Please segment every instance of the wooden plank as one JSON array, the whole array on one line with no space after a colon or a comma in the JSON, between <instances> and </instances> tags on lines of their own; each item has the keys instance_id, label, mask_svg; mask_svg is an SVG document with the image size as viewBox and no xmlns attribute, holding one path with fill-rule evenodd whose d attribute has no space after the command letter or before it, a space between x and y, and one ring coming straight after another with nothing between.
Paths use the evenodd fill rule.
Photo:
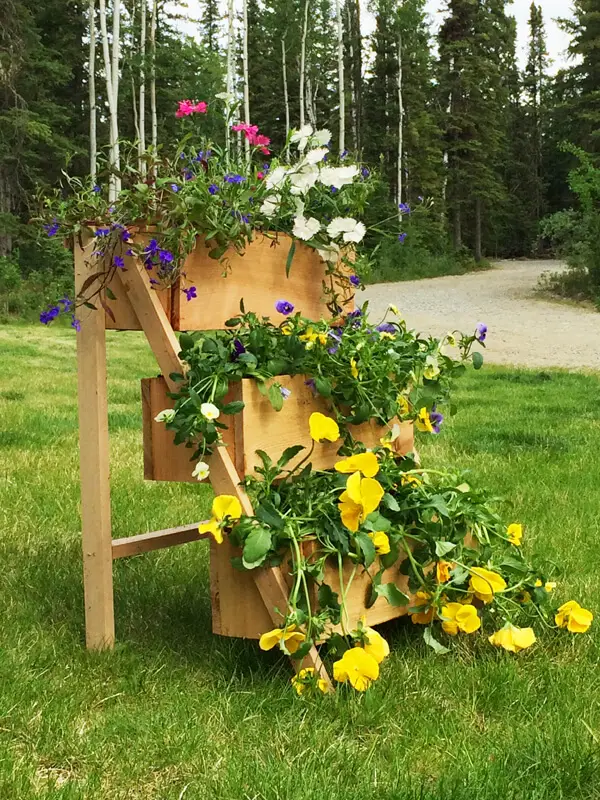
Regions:
<instances>
[{"instance_id":1,"label":"wooden plank","mask_svg":"<svg viewBox=\"0 0 600 800\"><path fill-rule=\"evenodd\" d=\"M114 620L109 466L109 446L104 312L80 307L77 312L82 326L77 335L78 391L80 458L82 534L86 635L86 644L89 649L111 648L114 643ZM96 269L91 258L92 241L83 249L76 245L74 252L75 266L75 291L79 293L84 282Z\"/></svg>"},{"instance_id":2,"label":"wooden plank","mask_svg":"<svg viewBox=\"0 0 600 800\"><path fill-rule=\"evenodd\" d=\"M127 289L116 273L107 285L115 296L114 300L104 294L105 301L115 317L114 322L107 313L105 319L106 329L115 330L122 330L141 331L142 327L130 301ZM169 287L161 289L153 289L160 301L168 318L171 319L173 288Z\"/></svg>"},{"instance_id":3,"label":"wooden plank","mask_svg":"<svg viewBox=\"0 0 600 800\"><path fill-rule=\"evenodd\" d=\"M198 529L199 523L167 529L112 540L112 556L113 560L120 558L137 555L159 549L170 547L203 539L210 538L210 534L200 534Z\"/></svg>"}]
</instances>

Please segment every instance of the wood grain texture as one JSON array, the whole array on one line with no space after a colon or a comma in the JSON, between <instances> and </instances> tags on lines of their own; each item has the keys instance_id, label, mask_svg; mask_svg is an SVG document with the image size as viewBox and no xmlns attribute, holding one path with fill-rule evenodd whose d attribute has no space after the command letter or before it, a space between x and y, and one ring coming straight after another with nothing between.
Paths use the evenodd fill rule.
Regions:
<instances>
[{"instance_id":1,"label":"wood grain texture","mask_svg":"<svg viewBox=\"0 0 600 800\"><path fill-rule=\"evenodd\" d=\"M107 285L116 298L112 300L104 291L104 299L115 317L114 322L109 315L105 313L105 329L119 330L141 331L143 329L130 301L128 288L124 284L116 273ZM173 293L171 288L153 290L156 294L168 318L171 319Z\"/></svg>"},{"instance_id":2,"label":"wood grain texture","mask_svg":"<svg viewBox=\"0 0 600 800\"><path fill-rule=\"evenodd\" d=\"M138 555L155 550L208 538L210 534L200 534L198 529L199 523L156 531L112 540L112 554L113 560L120 558Z\"/></svg>"}]
</instances>

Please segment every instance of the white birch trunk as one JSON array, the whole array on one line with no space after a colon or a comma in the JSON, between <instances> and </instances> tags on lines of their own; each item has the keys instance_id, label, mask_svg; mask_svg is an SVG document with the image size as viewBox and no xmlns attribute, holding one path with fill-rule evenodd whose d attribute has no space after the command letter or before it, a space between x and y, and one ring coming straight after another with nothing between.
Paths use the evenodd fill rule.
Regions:
<instances>
[{"instance_id":1,"label":"white birch trunk","mask_svg":"<svg viewBox=\"0 0 600 800\"><path fill-rule=\"evenodd\" d=\"M345 149L345 97L344 74L344 59L343 30L341 6L340 0L336 0L337 31L338 43L338 79L339 101L339 150L341 155Z\"/></svg>"},{"instance_id":2,"label":"white birch trunk","mask_svg":"<svg viewBox=\"0 0 600 800\"><path fill-rule=\"evenodd\" d=\"M447 196L448 174L449 156L448 150L444 148L443 156L444 172L443 176L442 191L443 208L444 210ZM449 119L452 112L453 104L452 90L449 97L446 114ZM451 74L454 70L454 58L451 57L449 68ZM445 213L445 210L442 211L442 217Z\"/></svg>"},{"instance_id":3,"label":"white birch trunk","mask_svg":"<svg viewBox=\"0 0 600 800\"><path fill-rule=\"evenodd\" d=\"M403 184L403 130L404 116L403 93L403 69L402 60L403 54L402 35L399 31L398 38L398 74L397 78L398 98L398 143L397 166L397 206L402 202ZM399 210L399 212L400 218L403 216Z\"/></svg>"},{"instance_id":4,"label":"white birch trunk","mask_svg":"<svg viewBox=\"0 0 600 800\"><path fill-rule=\"evenodd\" d=\"M354 66L355 53L354 53L353 30L349 3L346 4L347 16L347 25L349 36L349 59L351 67L350 72L351 115L353 143L355 151L358 151L359 144L358 139L357 97L356 92Z\"/></svg>"},{"instance_id":5,"label":"white birch trunk","mask_svg":"<svg viewBox=\"0 0 600 800\"><path fill-rule=\"evenodd\" d=\"M243 0L243 31L242 35L243 57L243 79L244 109L245 123L250 125L250 106L249 83L248 41L248 11L247 0ZM249 163L250 158L250 143L246 137L244 141L246 158Z\"/></svg>"},{"instance_id":6,"label":"white birch trunk","mask_svg":"<svg viewBox=\"0 0 600 800\"><path fill-rule=\"evenodd\" d=\"M301 43L300 79L299 97L300 119L300 127L303 127L305 123L305 89L306 67L306 43L308 28L308 22L309 0L305 0L303 29Z\"/></svg>"},{"instance_id":7,"label":"white birch trunk","mask_svg":"<svg viewBox=\"0 0 600 800\"><path fill-rule=\"evenodd\" d=\"M285 40L283 37L281 41L282 53L283 85L284 93L285 114L286 134L286 141L290 132L290 113L288 87L287 74L286 51Z\"/></svg>"},{"instance_id":8,"label":"white birch trunk","mask_svg":"<svg viewBox=\"0 0 600 800\"><path fill-rule=\"evenodd\" d=\"M88 88L90 115L89 126L90 150L90 174L92 182L95 186L97 173L97 120L95 76L96 35L95 12L95 0L89 0L89 47L88 70Z\"/></svg>"},{"instance_id":9,"label":"white birch trunk","mask_svg":"<svg viewBox=\"0 0 600 800\"><path fill-rule=\"evenodd\" d=\"M230 129L232 121L230 118L230 110L234 102L234 91L233 87L234 79L234 48L235 44L234 31L234 0L228 0L227 13L228 24L227 45L227 63L226 92L228 96L228 117L226 121L226 147L227 157L230 158L231 142L231 136Z\"/></svg>"},{"instance_id":10,"label":"white birch trunk","mask_svg":"<svg viewBox=\"0 0 600 800\"><path fill-rule=\"evenodd\" d=\"M156 35L158 11L158 0L153 0L151 17L150 36L151 60L150 100L151 112L151 142L153 151L155 154L158 144L158 130L157 115L156 92Z\"/></svg>"},{"instance_id":11,"label":"white birch trunk","mask_svg":"<svg viewBox=\"0 0 600 800\"><path fill-rule=\"evenodd\" d=\"M141 0L140 27L140 60L139 111L139 133L138 156L139 168L142 175L146 174L146 163L144 159L146 148L145 114L146 92L146 72L145 68L146 46L146 24L147 0Z\"/></svg>"},{"instance_id":12,"label":"white birch trunk","mask_svg":"<svg viewBox=\"0 0 600 800\"><path fill-rule=\"evenodd\" d=\"M113 70L118 68L118 59L116 62L111 60L106 17L106 0L99 0L99 10L106 81L106 90L109 109L109 166L111 171L109 181L109 201L113 202L116 198L120 187L120 182L115 173L119 166L118 118L117 120L118 106L114 91L115 83L113 79ZM114 14L118 15L120 8L118 0L115 4ZM118 50L113 47L113 55L118 56ZM113 20L113 34L114 36L115 24Z\"/></svg>"}]
</instances>

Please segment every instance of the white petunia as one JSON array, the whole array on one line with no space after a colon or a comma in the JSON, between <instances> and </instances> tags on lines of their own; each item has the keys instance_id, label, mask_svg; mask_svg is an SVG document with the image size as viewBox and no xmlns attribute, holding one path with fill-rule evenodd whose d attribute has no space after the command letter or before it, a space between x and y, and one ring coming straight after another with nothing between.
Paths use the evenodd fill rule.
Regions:
<instances>
[{"instance_id":1,"label":"white petunia","mask_svg":"<svg viewBox=\"0 0 600 800\"><path fill-rule=\"evenodd\" d=\"M279 166L268 173L265 184L268 189L278 189L282 187L288 173L288 168L281 166Z\"/></svg>"},{"instance_id":2,"label":"white petunia","mask_svg":"<svg viewBox=\"0 0 600 800\"><path fill-rule=\"evenodd\" d=\"M303 151L305 149L309 139L310 139L313 134L313 130L312 126L308 124L297 130L291 135L290 142L293 144L297 144L299 151Z\"/></svg>"},{"instance_id":3,"label":"white petunia","mask_svg":"<svg viewBox=\"0 0 600 800\"><path fill-rule=\"evenodd\" d=\"M210 469L208 464L200 460L196 465L192 473L192 477L195 477L198 481L202 481L208 478L210 473Z\"/></svg>"},{"instance_id":4,"label":"white petunia","mask_svg":"<svg viewBox=\"0 0 600 800\"><path fill-rule=\"evenodd\" d=\"M315 166L307 166L290 175L291 193L294 195L302 195L307 193L315 184L319 175L319 169Z\"/></svg>"},{"instance_id":5,"label":"white petunia","mask_svg":"<svg viewBox=\"0 0 600 800\"><path fill-rule=\"evenodd\" d=\"M295 217L293 230L293 234L295 237L305 241L312 239L321 229L321 225L319 221L313 217L307 219L303 216L299 215Z\"/></svg>"},{"instance_id":6,"label":"white petunia","mask_svg":"<svg viewBox=\"0 0 600 800\"><path fill-rule=\"evenodd\" d=\"M312 143L318 146L322 146L326 145L330 142L332 137L331 132L327 129L322 129L315 132L312 138Z\"/></svg>"},{"instance_id":7,"label":"white petunia","mask_svg":"<svg viewBox=\"0 0 600 800\"><path fill-rule=\"evenodd\" d=\"M337 217L331 221L327 229L328 234L333 239L337 239L341 234L343 237L343 241L347 243L359 243L364 238L366 231L364 224L352 218L347 218Z\"/></svg>"},{"instance_id":8,"label":"white petunia","mask_svg":"<svg viewBox=\"0 0 600 800\"><path fill-rule=\"evenodd\" d=\"M175 409L165 409L157 414L157 415L154 419L157 423L163 422L167 423L173 421L175 417Z\"/></svg>"},{"instance_id":9,"label":"white petunia","mask_svg":"<svg viewBox=\"0 0 600 800\"><path fill-rule=\"evenodd\" d=\"M339 259L340 255L340 250L339 246L334 241L328 245L322 248L318 248L317 251L322 260L329 263L337 263Z\"/></svg>"},{"instance_id":10,"label":"white petunia","mask_svg":"<svg viewBox=\"0 0 600 800\"><path fill-rule=\"evenodd\" d=\"M267 197L262 204L260 208L261 213L268 217L272 217L276 214L280 203L280 199L277 195L272 197Z\"/></svg>"},{"instance_id":11,"label":"white petunia","mask_svg":"<svg viewBox=\"0 0 600 800\"><path fill-rule=\"evenodd\" d=\"M351 184L353 180L358 174L359 170L357 165L350 165L346 167L322 167L320 171L319 181L327 186L333 186L338 189L342 188L344 185Z\"/></svg>"},{"instance_id":12,"label":"white petunia","mask_svg":"<svg viewBox=\"0 0 600 800\"><path fill-rule=\"evenodd\" d=\"M200 409L202 416L206 419L210 421L216 420L220 415L220 411L217 406L211 403L202 403Z\"/></svg>"},{"instance_id":13,"label":"white petunia","mask_svg":"<svg viewBox=\"0 0 600 800\"><path fill-rule=\"evenodd\" d=\"M322 161L329 152L328 148L317 148L308 151L305 156L304 163L306 164L313 165L317 164Z\"/></svg>"}]
</instances>

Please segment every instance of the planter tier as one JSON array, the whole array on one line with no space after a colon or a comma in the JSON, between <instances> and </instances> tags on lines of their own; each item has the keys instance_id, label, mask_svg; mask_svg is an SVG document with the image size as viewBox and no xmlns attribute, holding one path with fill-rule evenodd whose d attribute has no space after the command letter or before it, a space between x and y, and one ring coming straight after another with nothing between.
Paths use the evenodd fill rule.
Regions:
<instances>
[{"instance_id":1,"label":"planter tier","mask_svg":"<svg viewBox=\"0 0 600 800\"><path fill-rule=\"evenodd\" d=\"M304 376L281 376L277 380L292 393L278 413L259 391L255 380L245 379L232 386L226 401L240 400L245 403L244 411L231 417L219 418L229 427L222 434L240 479L250 474L262 463L255 450L264 450L275 462L286 448L298 444L304 445L306 449L289 464L290 468L307 455L312 443L309 431L309 417L313 412L330 413L326 399L314 395L305 382ZM142 380L144 459L144 475L147 480L183 482L196 482L192 475L194 463L189 460L193 451L183 445L174 445L172 432L163 423L157 423L154 418L161 410L174 407L174 400L168 396L167 385L162 377ZM331 469L338 459L339 443L316 443L310 460L315 469ZM352 434L368 448L374 447L390 428L371 421L362 425L351 427ZM413 424L409 422L400 424L401 436L393 443L398 456L407 455L414 447Z\"/></svg>"},{"instance_id":2,"label":"planter tier","mask_svg":"<svg viewBox=\"0 0 600 800\"><path fill-rule=\"evenodd\" d=\"M295 241L295 251L288 277L286 277L286 265L292 241L288 235L280 234L275 238L260 235L246 247L244 256L231 249L227 254L225 263L209 258L209 250L200 239L184 265L182 276L172 287L156 291L173 329L177 331L223 329L225 321L239 314L241 299L247 311L252 311L261 316L276 318L275 303L281 299L288 300L305 316L313 320L331 317L324 302L322 283L326 278L326 267L316 251L299 241ZM115 319L106 316L106 328L120 330L143 330L141 325L128 297L126 288L116 274L109 285L115 299L104 298ZM345 313L354 309L354 302L348 287L338 285ZM198 297L188 301L182 289L196 286ZM137 240L151 238L149 233L135 235ZM124 256L127 269L132 259Z\"/></svg>"}]
</instances>

